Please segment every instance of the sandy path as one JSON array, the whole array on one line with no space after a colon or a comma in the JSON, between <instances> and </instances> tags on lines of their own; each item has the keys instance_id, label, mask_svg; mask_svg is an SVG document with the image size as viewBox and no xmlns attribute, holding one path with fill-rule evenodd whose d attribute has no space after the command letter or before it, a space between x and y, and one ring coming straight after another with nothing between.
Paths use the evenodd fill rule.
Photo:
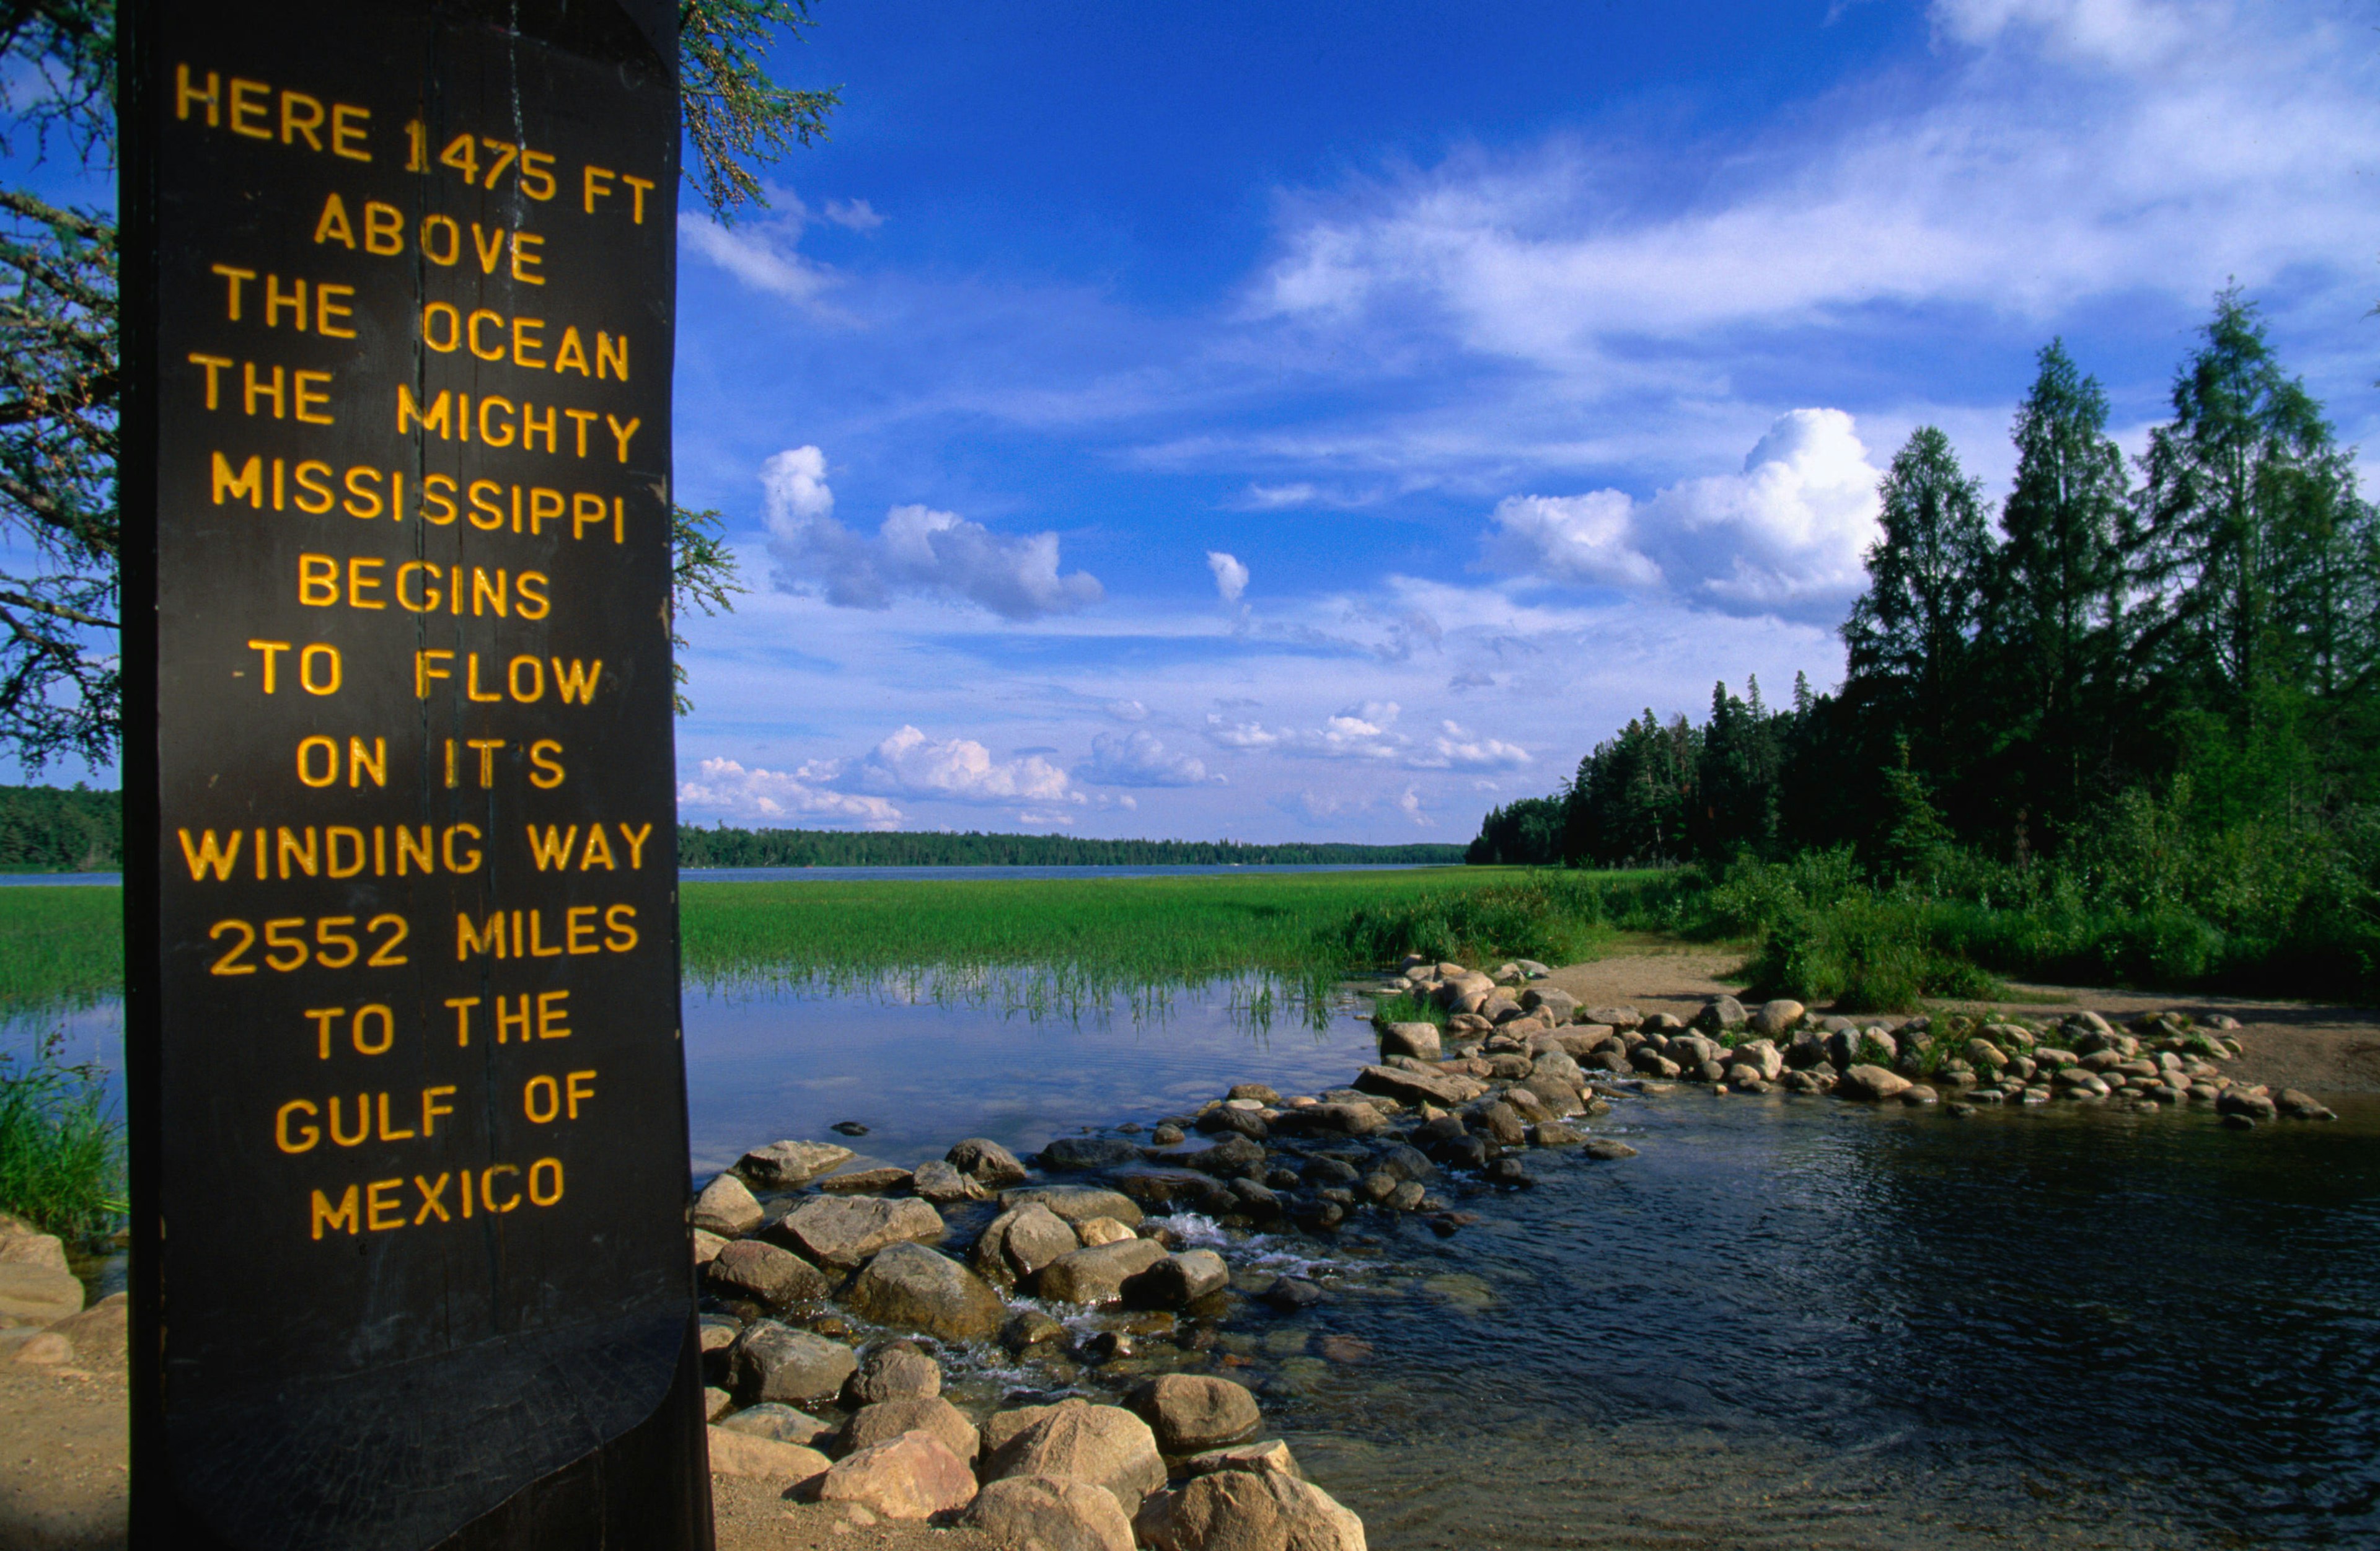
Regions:
<instances>
[{"instance_id":1,"label":"sandy path","mask_svg":"<svg viewBox=\"0 0 2380 1551\"><path fill-rule=\"evenodd\" d=\"M2380 1093L2380 1009L2215 996L2169 996L2095 988L2010 984L2009 1000L1988 1004L1949 1003L1953 1010L1981 1012L1989 1009L2050 1016L2083 1007L2118 1019L2156 1010L2171 1010L2200 1017L2223 1012L2240 1020L2244 1056L2225 1070L2241 1081L2301 1088L2313 1093ZM1584 1006L1628 1003L1642 1012L1667 1011L1689 1018L1712 996L1741 993L1742 984L1726 978L1743 962L1741 952L1687 946L1628 951L1556 970L1548 982L1580 999Z\"/></svg>"}]
</instances>

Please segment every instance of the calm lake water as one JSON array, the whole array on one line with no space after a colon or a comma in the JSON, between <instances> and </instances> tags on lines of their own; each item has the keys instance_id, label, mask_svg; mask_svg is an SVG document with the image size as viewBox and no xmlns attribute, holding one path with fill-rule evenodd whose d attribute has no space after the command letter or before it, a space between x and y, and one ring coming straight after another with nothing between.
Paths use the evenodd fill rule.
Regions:
<instances>
[{"instance_id":1,"label":"calm lake water","mask_svg":"<svg viewBox=\"0 0 2380 1551\"><path fill-rule=\"evenodd\" d=\"M1485 1218L1453 1238L1372 1220L1331 1248L1254 1240L1227 1247L1235 1262L1318 1253L1337 1301L1295 1317L1251 1314L1229 1328L1269 1420L1382 1547L2228 1547L2380 1545L2380 1099L2335 1097L2340 1121L2224 1133L2204 1116L1987 1110L1972 1118L1779 1097L1680 1095L1624 1101L1597 1128L1627 1137L1643 1156L1600 1166L1569 1154L1531 1154L1536 1191L1454 1200ZM857 1120L867 1157L909 1165L979 1133L1024 1150L1076 1127L1159 1118L1245 1079L1308 1090L1345 1081L1372 1048L1352 1008L1322 1029L1255 1030L1225 990L1174 998L1164 1016L1033 1020L924 999L687 993L685 1011L696 1172L713 1170L752 1145ZM72 1018L68 1048L112 1060L112 1008Z\"/></svg>"}]
</instances>

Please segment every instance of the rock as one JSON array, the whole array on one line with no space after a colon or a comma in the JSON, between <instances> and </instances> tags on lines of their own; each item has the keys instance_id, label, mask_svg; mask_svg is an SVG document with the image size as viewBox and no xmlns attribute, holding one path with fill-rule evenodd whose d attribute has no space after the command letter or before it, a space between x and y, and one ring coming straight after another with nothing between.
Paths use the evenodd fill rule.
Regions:
<instances>
[{"instance_id":1,"label":"rock","mask_svg":"<svg viewBox=\"0 0 2380 1551\"><path fill-rule=\"evenodd\" d=\"M1112 1137L1075 1136L1056 1138L1043 1147L1037 1161L1043 1169L1052 1171L1078 1171L1112 1168L1139 1161L1139 1149L1127 1140Z\"/></svg>"},{"instance_id":2,"label":"rock","mask_svg":"<svg viewBox=\"0 0 2380 1551\"><path fill-rule=\"evenodd\" d=\"M699 1228L691 1230L694 1266L698 1269L706 1267L730 1241L719 1234Z\"/></svg>"},{"instance_id":3,"label":"rock","mask_svg":"<svg viewBox=\"0 0 2380 1551\"><path fill-rule=\"evenodd\" d=\"M828 1129L847 1136L856 1137L862 1136L868 1133L870 1128L863 1123L852 1121L844 1121L832 1123Z\"/></svg>"},{"instance_id":4,"label":"rock","mask_svg":"<svg viewBox=\"0 0 2380 1551\"><path fill-rule=\"evenodd\" d=\"M720 1296L748 1298L779 1310L806 1300L824 1298L832 1290L831 1279L815 1266L785 1249L756 1240L740 1240L727 1243L708 1267L706 1281L712 1291Z\"/></svg>"},{"instance_id":5,"label":"rock","mask_svg":"<svg viewBox=\"0 0 2380 1551\"><path fill-rule=\"evenodd\" d=\"M1645 1021L1643 1014L1631 1005L1608 1005L1591 1008L1577 1019L1581 1022L1607 1026L1617 1032L1628 1032L1641 1027Z\"/></svg>"},{"instance_id":6,"label":"rock","mask_svg":"<svg viewBox=\"0 0 2380 1551\"><path fill-rule=\"evenodd\" d=\"M941 1218L931 1206L918 1199L893 1200L820 1196L805 1201L783 1218L778 1229L814 1262L850 1268L856 1266L886 1246L898 1242L934 1242L942 1238L945 1230Z\"/></svg>"},{"instance_id":7,"label":"rock","mask_svg":"<svg viewBox=\"0 0 2380 1551\"><path fill-rule=\"evenodd\" d=\"M946 1161L990 1190L997 1191L1023 1182L1027 1176L1026 1168L1006 1147L988 1138L974 1137L962 1140L952 1147L945 1156Z\"/></svg>"},{"instance_id":8,"label":"rock","mask_svg":"<svg viewBox=\"0 0 2380 1551\"><path fill-rule=\"evenodd\" d=\"M1738 1046L1730 1054L1730 1060L1753 1067L1763 1082L1775 1082L1783 1072L1786 1064L1783 1053L1771 1039L1764 1037L1751 1040Z\"/></svg>"},{"instance_id":9,"label":"rock","mask_svg":"<svg viewBox=\"0 0 2380 1551\"><path fill-rule=\"evenodd\" d=\"M72 1364L75 1357L75 1350L69 1339L52 1329L34 1334L18 1344L14 1354L14 1362L30 1365L49 1366Z\"/></svg>"},{"instance_id":10,"label":"rock","mask_svg":"<svg viewBox=\"0 0 2380 1551\"><path fill-rule=\"evenodd\" d=\"M834 1399L857 1367L857 1357L851 1348L809 1332L793 1329L772 1319L760 1319L746 1328L731 1349L730 1363L736 1392L748 1402L776 1401L795 1405Z\"/></svg>"},{"instance_id":11,"label":"rock","mask_svg":"<svg viewBox=\"0 0 2380 1551\"><path fill-rule=\"evenodd\" d=\"M2276 1109L2280 1115L2297 1119L2317 1121L2334 1121L2338 1118L2335 1112L2302 1091L2291 1088L2283 1088L2274 1098Z\"/></svg>"},{"instance_id":12,"label":"rock","mask_svg":"<svg viewBox=\"0 0 2380 1551\"><path fill-rule=\"evenodd\" d=\"M1553 1025L1566 1024L1572 1020L1580 1005L1576 998L1568 993L1551 987L1532 987L1521 993L1519 1003L1524 1011L1545 1013Z\"/></svg>"},{"instance_id":13,"label":"rock","mask_svg":"<svg viewBox=\"0 0 2380 1551\"><path fill-rule=\"evenodd\" d=\"M1753 1014L1748 1021L1755 1034L1772 1039L1783 1036L1799 1026L1807 1013L1805 1007L1800 1002L1786 999L1778 999L1767 1002Z\"/></svg>"},{"instance_id":14,"label":"rock","mask_svg":"<svg viewBox=\"0 0 2380 1551\"><path fill-rule=\"evenodd\" d=\"M83 1306L83 1284L70 1273L37 1264L0 1264L0 1315L46 1326L79 1313Z\"/></svg>"},{"instance_id":15,"label":"rock","mask_svg":"<svg viewBox=\"0 0 2380 1551\"><path fill-rule=\"evenodd\" d=\"M1228 1287L1231 1278L1229 1267L1219 1254L1208 1250L1192 1250L1171 1254L1122 1282L1120 1291L1126 1302L1142 1308L1176 1309Z\"/></svg>"},{"instance_id":16,"label":"rock","mask_svg":"<svg viewBox=\"0 0 2380 1551\"><path fill-rule=\"evenodd\" d=\"M1132 1523L1112 1494L1090 1484L1057 1476L1012 1476L984 1485L961 1522L986 1533L999 1545L1025 1551L1134 1551Z\"/></svg>"},{"instance_id":17,"label":"rock","mask_svg":"<svg viewBox=\"0 0 2380 1551\"><path fill-rule=\"evenodd\" d=\"M832 1434L835 1429L830 1424L795 1408L776 1402L764 1402L735 1412L723 1419L713 1419L719 1428L783 1443L809 1446L816 1440Z\"/></svg>"},{"instance_id":18,"label":"rock","mask_svg":"<svg viewBox=\"0 0 2380 1551\"><path fill-rule=\"evenodd\" d=\"M957 1457L972 1465L979 1451L980 1440L976 1424L949 1401L935 1395L891 1399L860 1406L844 1428L842 1441L847 1452L889 1441L913 1430L933 1434Z\"/></svg>"},{"instance_id":19,"label":"rock","mask_svg":"<svg viewBox=\"0 0 2380 1551\"><path fill-rule=\"evenodd\" d=\"M1038 1310L1029 1308L1017 1312L1003 1327L1000 1335L1001 1343L1012 1352L1022 1352L1033 1346L1062 1339L1067 1333L1065 1327L1050 1315Z\"/></svg>"},{"instance_id":20,"label":"rock","mask_svg":"<svg viewBox=\"0 0 2380 1551\"><path fill-rule=\"evenodd\" d=\"M1380 1050L1384 1057L1402 1055L1432 1061L1440 1059L1442 1047L1440 1035L1437 1025L1427 1023L1395 1023L1386 1026L1380 1033Z\"/></svg>"},{"instance_id":21,"label":"rock","mask_svg":"<svg viewBox=\"0 0 2380 1551\"><path fill-rule=\"evenodd\" d=\"M1198 1117L1196 1127L1200 1132L1214 1134L1232 1133L1253 1142L1263 1142L1269 1135L1269 1128L1262 1117L1255 1109L1221 1103L1211 1108Z\"/></svg>"},{"instance_id":22,"label":"rock","mask_svg":"<svg viewBox=\"0 0 2380 1551\"><path fill-rule=\"evenodd\" d=\"M1083 1248L1062 1256L1043 1268L1035 1282L1043 1298L1082 1304L1111 1303L1121 1297L1123 1283L1168 1257L1165 1249L1154 1241L1136 1239Z\"/></svg>"},{"instance_id":23,"label":"rock","mask_svg":"<svg viewBox=\"0 0 2380 1551\"><path fill-rule=\"evenodd\" d=\"M703 1314L698 1316L698 1331L699 1350L705 1354L724 1351L733 1345L744 1327L744 1322L733 1315L718 1314Z\"/></svg>"},{"instance_id":24,"label":"rock","mask_svg":"<svg viewBox=\"0 0 2380 1551\"><path fill-rule=\"evenodd\" d=\"M1154 1551L1366 1551L1361 1519L1308 1482L1280 1473L1226 1470L1202 1475L1147 1504L1135 1520L1135 1533Z\"/></svg>"},{"instance_id":25,"label":"rock","mask_svg":"<svg viewBox=\"0 0 2380 1551\"><path fill-rule=\"evenodd\" d=\"M707 1422L718 1422L734 1410L734 1398L728 1390L713 1386L707 1386L703 1391L703 1409Z\"/></svg>"},{"instance_id":26,"label":"rock","mask_svg":"<svg viewBox=\"0 0 2380 1551\"><path fill-rule=\"evenodd\" d=\"M2276 1119L2279 1111L2276 1101L2267 1095L2251 1088L2232 1087L2220 1092L2216 1100L2216 1109L2218 1115L2245 1117L2252 1120L2270 1121Z\"/></svg>"},{"instance_id":27,"label":"rock","mask_svg":"<svg viewBox=\"0 0 2380 1551\"><path fill-rule=\"evenodd\" d=\"M1330 1102L1283 1111L1272 1124L1275 1133L1289 1134L1328 1134L1359 1136L1377 1133L1387 1123L1379 1110L1370 1104L1352 1102Z\"/></svg>"},{"instance_id":28,"label":"rock","mask_svg":"<svg viewBox=\"0 0 2380 1551\"><path fill-rule=\"evenodd\" d=\"M103 1353L120 1359L128 1350L129 1302L125 1294L113 1294L79 1314L52 1324L51 1331L71 1340L77 1351L85 1353Z\"/></svg>"},{"instance_id":29,"label":"rock","mask_svg":"<svg viewBox=\"0 0 2380 1551\"><path fill-rule=\"evenodd\" d=\"M783 1191L795 1189L850 1160L855 1155L851 1149L837 1145L785 1140L747 1152L732 1170L759 1190Z\"/></svg>"},{"instance_id":30,"label":"rock","mask_svg":"<svg viewBox=\"0 0 2380 1551\"><path fill-rule=\"evenodd\" d=\"M912 1341L894 1341L881 1344L868 1352L844 1391L847 1403L859 1407L888 1400L929 1398L940 1395L942 1375L938 1363Z\"/></svg>"},{"instance_id":31,"label":"rock","mask_svg":"<svg viewBox=\"0 0 2380 1551\"><path fill-rule=\"evenodd\" d=\"M1582 1152L1590 1158L1598 1161L1610 1161L1638 1156L1638 1150L1623 1143L1606 1137L1590 1137L1582 1145Z\"/></svg>"},{"instance_id":32,"label":"rock","mask_svg":"<svg viewBox=\"0 0 2380 1551\"><path fill-rule=\"evenodd\" d=\"M62 1240L57 1235L27 1231L0 1235L0 1264L36 1266L61 1272L71 1272Z\"/></svg>"},{"instance_id":33,"label":"rock","mask_svg":"<svg viewBox=\"0 0 2380 1551\"><path fill-rule=\"evenodd\" d=\"M695 1228L728 1238L738 1238L758 1229L765 1217L761 1207L743 1181L732 1174L722 1173L707 1185L695 1200L691 1221Z\"/></svg>"},{"instance_id":34,"label":"rock","mask_svg":"<svg viewBox=\"0 0 2380 1551\"><path fill-rule=\"evenodd\" d=\"M1913 1084L1903 1090L1898 1097L1902 1104L1912 1107L1929 1106L1938 1102L1939 1095L1934 1087L1922 1084Z\"/></svg>"},{"instance_id":35,"label":"rock","mask_svg":"<svg viewBox=\"0 0 2380 1551\"><path fill-rule=\"evenodd\" d=\"M1462 1103L1482 1091L1475 1080L1452 1074L1432 1075L1398 1068L1372 1065L1362 1068L1354 1084L1359 1091L1385 1096L1408 1104L1433 1103L1446 1108Z\"/></svg>"},{"instance_id":36,"label":"rock","mask_svg":"<svg viewBox=\"0 0 2380 1551\"><path fill-rule=\"evenodd\" d=\"M1693 1027L1717 1032L1741 1027L1747 1020L1746 1011L1736 999L1730 996L1720 996L1710 1000L1694 1018Z\"/></svg>"},{"instance_id":37,"label":"rock","mask_svg":"<svg viewBox=\"0 0 2380 1551\"><path fill-rule=\"evenodd\" d=\"M1305 1481L1305 1475L1286 1442L1274 1438L1202 1452L1176 1461L1184 1475L1193 1478L1223 1471L1240 1471L1255 1473L1276 1474Z\"/></svg>"},{"instance_id":38,"label":"rock","mask_svg":"<svg viewBox=\"0 0 2380 1551\"><path fill-rule=\"evenodd\" d=\"M1156 1125L1150 1133L1152 1143L1158 1147L1168 1147L1177 1145L1185 1140L1185 1133L1183 1127L1168 1122Z\"/></svg>"},{"instance_id":39,"label":"rock","mask_svg":"<svg viewBox=\"0 0 2380 1551\"><path fill-rule=\"evenodd\" d=\"M1663 1056L1650 1045L1638 1046L1628 1057L1629 1064L1641 1073L1662 1080L1673 1080L1680 1076L1682 1069L1679 1063Z\"/></svg>"},{"instance_id":40,"label":"rock","mask_svg":"<svg viewBox=\"0 0 2380 1551\"><path fill-rule=\"evenodd\" d=\"M1080 1186L1050 1185L1011 1189L1001 1195L1002 1207L1013 1210L1029 1204L1040 1204L1068 1224L1078 1224L1093 1217L1109 1216L1136 1229L1143 1221L1143 1213L1128 1197L1113 1190Z\"/></svg>"},{"instance_id":41,"label":"rock","mask_svg":"<svg viewBox=\"0 0 2380 1551\"><path fill-rule=\"evenodd\" d=\"M1087 1219L1075 1231L1083 1246L1095 1246L1118 1242L1136 1237L1134 1230L1113 1218L1100 1217Z\"/></svg>"},{"instance_id":42,"label":"rock","mask_svg":"<svg viewBox=\"0 0 2380 1551\"><path fill-rule=\"evenodd\" d=\"M1484 1104L1471 1111L1469 1124L1473 1130L1483 1133L1502 1146L1518 1146L1526 1144L1525 1125L1517 1110L1510 1104L1500 1099Z\"/></svg>"},{"instance_id":43,"label":"rock","mask_svg":"<svg viewBox=\"0 0 2380 1551\"><path fill-rule=\"evenodd\" d=\"M1281 1277L1277 1278L1259 1295L1268 1305L1281 1313L1293 1313L1330 1300L1330 1294L1318 1285L1304 1278Z\"/></svg>"},{"instance_id":44,"label":"rock","mask_svg":"<svg viewBox=\"0 0 2380 1551\"><path fill-rule=\"evenodd\" d=\"M994 1219L978 1241L971 1259L980 1273L1002 1284L1028 1278L1055 1259L1081 1246L1075 1230L1040 1202L1030 1202Z\"/></svg>"},{"instance_id":45,"label":"rock","mask_svg":"<svg viewBox=\"0 0 2380 1551\"><path fill-rule=\"evenodd\" d=\"M858 1504L891 1521L920 1521L969 1505L976 1495L976 1482L970 1468L938 1437L929 1432L913 1431L858 1450L832 1465L819 1485L819 1500Z\"/></svg>"},{"instance_id":46,"label":"rock","mask_svg":"<svg viewBox=\"0 0 2380 1551\"><path fill-rule=\"evenodd\" d=\"M1245 1135L1231 1133L1208 1148L1195 1153L1177 1155L1176 1160L1193 1169L1214 1175L1228 1177L1254 1172L1260 1173L1267 1155L1263 1145Z\"/></svg>"},{"instance_id":47,"label":"rock","mask_svg":"<svg viewBox=\"0 0 2380 1551\"><path fill-rule=\"evenodd\" d=\"M1253 1436L1262 1423L1255 1396L1244 1387L1228 1379L1175 1373L1150 1379L1133 1391L1126 1403L1150 1425L1162 1453L1172 1455L1192 1454L1236 1443Z\"/></svg>"},{"instance_id":48,"label":"rock","mask_svg":"<svg viewBox=\"0 0 2380 1551\"><path fill-rule=\"evenodd\" d=\"M1906 1079L1885 1068L1874 1065L1859 1064L1848 1068L1835 1091L1839 1096L1848 1098L1879 1101L1895 1097L1907 1091L1912 1084Z\"/></svg>"},{"instance_id":49,"label":"rock","mask_svg":"<svg viewBox=\"0 0 2380 1551\"><path fill-rule=\"evenodd\" d=\"M920 1198L937 1206L987 1199L990 1194L984 1185L946 1161L930 1161L922 1165L915 1171L911 1187Z\"/></svg>"},{"instance_id":50,"label":"rock","mask_svg":"<svg viewBox=\"0 0 2380 1551\"><path fill-rule=\"evenodd\" d=\"M993 1453L985 1469L986 1481L1022 1476L1050 1476L1087 1483L1108 1490L1127 1514L1136 1510L1147 1496L1163 1486L1167 1476L1153 1432L1138 1415L1120 1407L1091 1405L1071 1399L1035 1416Z\"/></svg>"},{"instance_id":51,"label":"rock","mask_svg":"<svg viewBox=\"0 0 2380 1551\"><path fill-rule=\"evenodd\" d=\"M1278 1106L1281 1101L1281 1095L1269 1084L1261 1083L1241 1083L1230 1088L1226 1097L1231 1101L1251 1101L1266 1107Z\"/></svg>"},{"instance_id":52,"label":"rock","mask_svg":"<svg viewBox=\"0 0 2380 1551\"><path fill-rule=\"evenodd\" d=\"M844 1195L883 1195L902 1193L912 1189L914 1176L911 1170L889 1166L884 1166L844 1174L838 1174L818 1181L815 1187L820 1192Z\"/></svg>"},{"instance_id":53,"label":"rock","mask_svg":"<svg viewBox=\"0 0 2380 1551\"><path fill-rule=\"evenodd\" d=\"M1585 1139L1585 1133L1560 1121L1548 1120L1537 1123L1531 1131L1530 1140L1533 1145L1543 1147L1575 1145Z\"/></svg>"},{"instance_id":54,"label":"rock","mask_svg":"<svg viewBox=\"0 0 2380 1551\"><path fill-rule=\"evenodd\" d=\"M877 1253L853 1282L847 1301L861 1315L880 1324L921 1331L945 1340L963 1343L990 1337L1000 1327L1005 1312L999 1297L984 1280L960 1263L917 1242L896 1242Z\"/></svg>"},{"instance_id":55,"label":"rock","mask_svg":"<svg viewBox=\"0 0 2380 1551\"><path fill-rule=\"evenodd\" d=\"M824 1474L832 1466L824 1455L810 1448L728 1429L715 1424L706 1430L711 1474L803 1482Z\"/></svg>"}]
</instances>

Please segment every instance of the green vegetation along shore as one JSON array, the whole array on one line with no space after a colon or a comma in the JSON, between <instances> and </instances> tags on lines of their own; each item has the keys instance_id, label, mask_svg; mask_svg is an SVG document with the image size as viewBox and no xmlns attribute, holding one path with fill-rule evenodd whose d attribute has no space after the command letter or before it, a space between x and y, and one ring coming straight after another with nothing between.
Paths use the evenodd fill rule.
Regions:
<instances>
[{"instance_id":1,"label":"green vegetation along shore","mask_svg":"<svg viewBox=\"0 0 2380 1551\"><path fill-rule=\"evenodd\" d=\"M0 785L0 872L63 872L115 869L122 865L122 826L120 794L113 790Z\"/></svg>"}]
</instances>

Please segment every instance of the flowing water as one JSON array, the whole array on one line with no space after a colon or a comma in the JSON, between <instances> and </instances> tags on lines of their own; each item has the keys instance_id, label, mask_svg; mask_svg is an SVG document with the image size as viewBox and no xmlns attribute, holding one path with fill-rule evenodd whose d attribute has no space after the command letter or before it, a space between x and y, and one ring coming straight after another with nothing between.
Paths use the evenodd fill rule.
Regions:
<instances>
[{"instance_id":1,"label":"flowing water","mask_svg":"<svg viewBox=\"0 0 2380 1551\"><path fill-rule=\"evenodd\" d=\"M1448 1240L1407 1220L1364 1218L1333 1246L1242 1241L1232 1258L1320 1254L1335 1301L1293 1317L1250 1308L1227 1329L1227 1348L1314 1477L1362 1514L1375 1547L2222 1547L2380 1545L2380 1098L2334 1097L2340 1121L2227 1133L2202 1114L2123 1115L2064 1107L1970 1116L1777 1097L1717 1098L1688 1090L1621 1103L1596 1129L1626 1137L1642 1156L1608 1165L1553 1151L1529 1155L1536 1190L1455 1199L1483 1219ZM1372 1047L1352 1004L1322 1028L1258 1024L1243 987L1038 1020L927 987L867 998L686 992L686 1024L695 1175L709 1174L752 1145L855 1121L871 1129L851 1144L871 1160L913 1165L967 1134L993 1135L1022 1153L1063 1132L1178 1112L1241 1080L1306 1091L1347 1081ZM70 1019L70 1054L113 1060L117 1015L106 1006Z\"/></svg>"},{"instance_id":2,"label":"flowing water","mask_svg":"<svg viewBox=\"0 0 2380 1551\"><path fill-rule=\"evenodd\" d=\"M1231 1330L1269 1416L1320 1482L1364 1516L1374 1546L2240 1546L2380 1544L2380 1100L2339 1097L2340 1121L2225 1132L2204 1115L1874 1109L1824 1099L1714 1097L1694 1090L1621 1103L1597 1128L1630 1139L1640 1157L1596 1165L1572 1153L1532 1153L1536 1190L1456 1200L1484 1220L1446 1240L1414 1223L1368 1218L1325 1254L1336 1301L1295 1317L1249 1312ZM1175 997L1163 1022L1027 1019L925 999L710 999L688 993L686 1028L696 1162L715 1169L750 1145L854 1120L873 1128L852 1145L872 1160L913 1165L963 1134L990 1134L1021 1150L1079 1126L1154 1121L1249 1079L1303 1091L1346 1082L1372 1047L1352 1007L1322 1032L1255 1033L1225 994Z\"/></svg>"}]
</instances>

